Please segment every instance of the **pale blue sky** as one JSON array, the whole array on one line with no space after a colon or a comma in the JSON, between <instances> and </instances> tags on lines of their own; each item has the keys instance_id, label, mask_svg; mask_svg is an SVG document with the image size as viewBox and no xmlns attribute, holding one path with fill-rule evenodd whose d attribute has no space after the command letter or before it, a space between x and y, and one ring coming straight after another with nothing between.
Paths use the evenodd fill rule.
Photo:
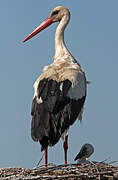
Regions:
<instances>
[{"instance_id":1,"label":"pale blue sky","mask_svg":"<svg viewBox=\"0 0 118 180\"><path fill-rule=\"evenodd\" d=\"M32 141L30 134L30 126L31 118L30 111L33 94L33 84L36 78L41 74L43 66L50 64L53 60L54 50L54 35L57 24L54 24L24 44L21 42L25 37L48 16L51 10L58 5L62 5L68 7L71 13L71 20L65 32L65 41L69 50L77 60L78 60L85 71L88 79L91 83L88 87L87 99L86 102L82 125L77 121L71 128L69 134L69 141L68 162L73 164L73 160L81 147L85 143L92 143L95 148L95 153L90 159L100 161L109 157L113 160L118 160L118 140L117 142L118 127L118 72L118 0L75 0L77 1L69 0L45 0L41 1L37 0L22 0L18 1L14 0L5 0L0 2L0 18L1 22L0 33L0 81L1 83L0 98L0 167L17 166L29 168L34 167L42 155L39 144ZM60 142L52 148L49 148L49 162L52 163L59 164L64 163L63 156L62 139Z\"/></svg>"}]
</instances>

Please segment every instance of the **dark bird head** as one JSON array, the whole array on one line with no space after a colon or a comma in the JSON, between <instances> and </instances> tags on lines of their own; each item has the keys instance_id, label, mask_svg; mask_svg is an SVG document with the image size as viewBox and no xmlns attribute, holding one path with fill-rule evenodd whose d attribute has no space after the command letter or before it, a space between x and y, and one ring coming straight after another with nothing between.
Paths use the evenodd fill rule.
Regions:
<instances>
[{"instance_id":1,"label":"dark bird head","mask_svg":"<svg viewBox=\"0 0 118 180\"><path fill-rule=\"evenodd\" d=\"M94 151L94 147L90 144L84 144L81 149L79 153L77 155L74 160L75 161L82 158L86 158L90 157L93 153Z\"/></svg>"}]
</instances>

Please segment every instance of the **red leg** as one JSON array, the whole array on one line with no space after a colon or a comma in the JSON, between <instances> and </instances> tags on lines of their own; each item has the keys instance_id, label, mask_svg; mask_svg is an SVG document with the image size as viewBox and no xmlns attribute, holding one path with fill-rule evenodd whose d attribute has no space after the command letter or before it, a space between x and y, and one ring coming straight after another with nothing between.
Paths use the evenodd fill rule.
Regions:
<instances>
[{"instance_id":1,"label":"red leg","mask_svg":"<svg viewBox=\"0 0 118 180\"><path fill-rule=\"evenodd\" d=\"M48 161L48 152L46 151L48 151L46 147L45 149L45 167L47 167Z\"/></svg>"},{"instance_id":2,"label":"red leg","mask_svg":"<svg viewBox=\"0 0 118 180\"><path fill-rule=\"evenodd\" d=\"M65 165L66 168L67 164L67 156L68 144L68 135L66 135L65 138L65 140L63 144L64 152Z\"/></svg>"}]
</instances>

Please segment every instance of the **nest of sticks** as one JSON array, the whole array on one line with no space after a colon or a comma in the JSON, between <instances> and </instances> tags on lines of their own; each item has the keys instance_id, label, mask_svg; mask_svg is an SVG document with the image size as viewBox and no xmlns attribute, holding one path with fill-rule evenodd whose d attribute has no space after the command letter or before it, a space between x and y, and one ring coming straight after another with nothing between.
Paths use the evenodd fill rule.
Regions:
<instances>
[{"instance_id":1,"label":"nest of sticks","mask_svg":"<svg viewBox=\"0 0 118 180\"><path fill-rule=\"evenodd\" d=\"M77 165L78 164L68 164L66 168L65 165L57 165L48 164L47 167L41 166L31 169L26 169L17 167L1 168L0 169L0 180L9 180L13 179L17 180L21 179L26 180L31 179L38 180L42 179L41 180L45 179L48 180L53 180L53 179L57 180L59 179L64 180L68 179L69 180L94 180L92 179L99 180L117 180L118 178L118 166L113 166L112 163L107 164L98 162L99 163L91 164L93 163Z\"/></svg>"}]
</instances>

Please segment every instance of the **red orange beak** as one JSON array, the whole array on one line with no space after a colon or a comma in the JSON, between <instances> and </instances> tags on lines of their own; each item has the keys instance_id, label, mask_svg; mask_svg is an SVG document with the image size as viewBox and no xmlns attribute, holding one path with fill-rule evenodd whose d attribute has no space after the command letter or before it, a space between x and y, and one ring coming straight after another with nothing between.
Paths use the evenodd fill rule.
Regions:
<instances>
[{"instance_id":1,"label":"red orange beak","mask_svg":"<svg viewBox=\"0 0 118 180\"><path fill-rule=\"evenodd\" d=\"M36 29L23 40L23 43L31 38L46 28L53 23L54 23L53 19L49 17L43 21Z\"/></svg>"}]
</instances>

